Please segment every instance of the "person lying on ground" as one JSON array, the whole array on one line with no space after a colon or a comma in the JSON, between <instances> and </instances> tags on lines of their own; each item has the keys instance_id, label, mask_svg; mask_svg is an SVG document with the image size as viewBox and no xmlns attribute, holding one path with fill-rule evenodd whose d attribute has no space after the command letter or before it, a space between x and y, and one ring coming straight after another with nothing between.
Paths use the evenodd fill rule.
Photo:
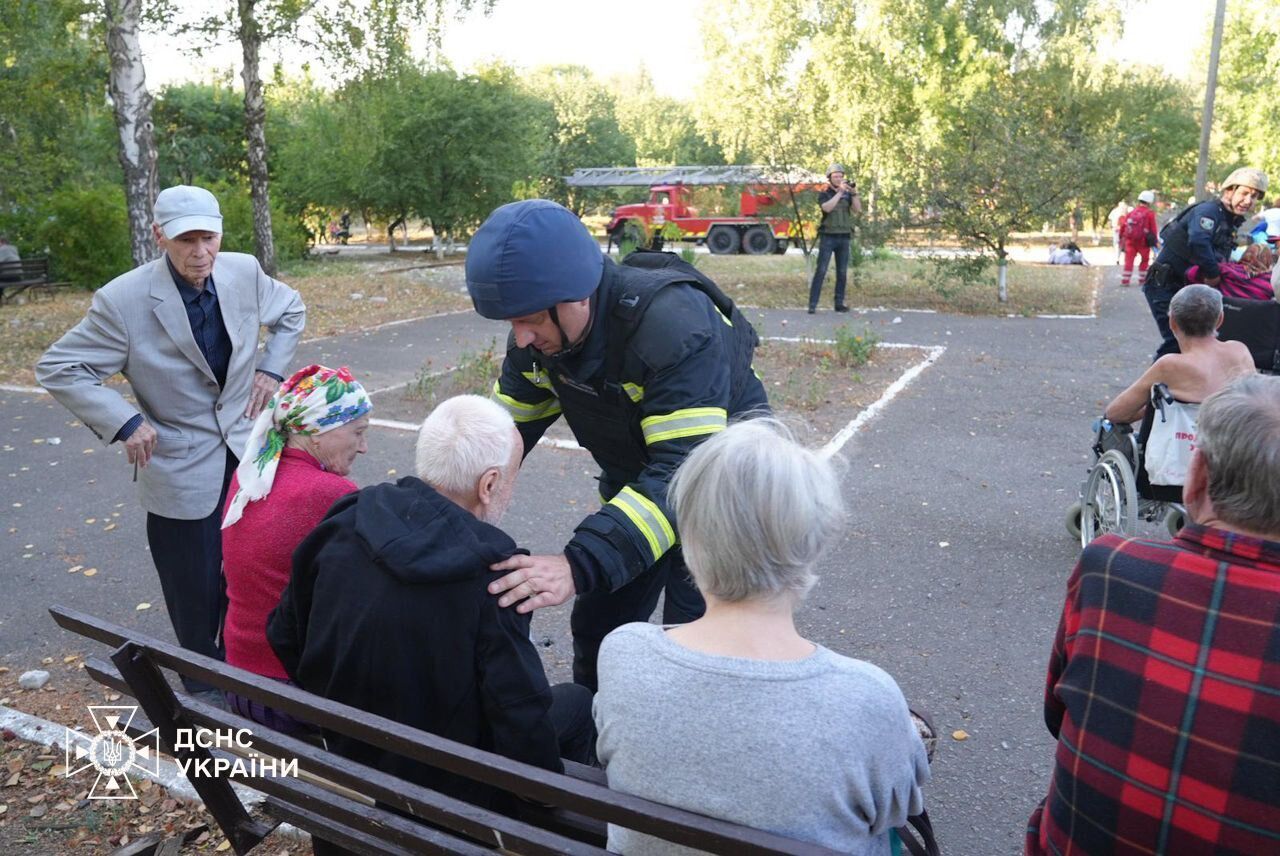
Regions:
<instances>
[{"instance_id":1,"label":"person lying on ground","mask_svg":"<svg viewBox=\"0 0 1280 856\"><path fill-rule=\"evenodd\" d=\"M266 639L266 622L290 578L293 549L312 531L337 499L358 489L347 477L357 456L367 451L366 436L372 404L363 387L353 378L348 369L310 365L290 377L257 418L232 480L222 525L222 551L228 604L223 629L228 664L288 683L288 674ZM312 728L283 713L227 691L226 698L233 711L284 733L308 733Z\"/></svg>"},{"instance_id":2,"label":"person lying on ground","mask_svg":"<svg viewBox=\"0 0 1280 856\"><path fill-rule=\"evenodd\" d=\"M1031 816L1024 845L1027 856L1070 853L1099 854L1280 853L1280 849L1280 605L1280 378L1251 374L1209 397L1200 407L1197 443L1182 492L1190 522L1171 541L1104 535L1085 548L1067 582L1066 598L1050 657L1044 700L1044 720L1058 743L1047 795Z\"/></svg>"},{"instance_id":3,"label":"person lying on ground","mask_svg":"<svg viewBox=\"0 0 1280 856\"><path fill-rule=\"evenodd\" d=\"M1255 370L1254 362L1247 347L1241 342L1217 340L1216 331L1223 321L1222 295L1215 289L1203 284L1185 286L1173 296L1169 308L1169 322L1181 352L1163 355L1144 371L1142 375L1107 405L1105 417L1115 424L1139 422L1147 412L1152 385L1164 383L1174 398L1185 403L1199 403L1243 374L1252 374Z\"/></svg>"},{"instance_id":4,"label":"person lying on ground","mask_svg":"<svg viewBox=\"0 0 1280 856\"><path fill-rule=\"evenodd\" d=\"M676 473L671 490L689 568L708 605L704 616L687 624L668 628L646 623L627 624L607 636L601 649L595 715L599 736L597 750L612 789L854 854L889 854L891 831L924 809L921 787L930 779L926 751L894 678L870 663L842 656L802 637L795 628L794 611L815 580L813 566L844 524L840 479L830 461L796 444L779 424L767 418L733 424L692 451ZM609 850L625 854L691 853L618 826L609 827Z\"/></svg>"},{"instance_id":5,"label":"person lying on ground","mask_svg":"<svg viewBox=\"0 0 1280 856\"><path fill-rule=\"evenodd\" d=\"M486 587L492 577L489 566L517 553L516 543L497 526L510 502L524 447L510 415L493 401L470 395L446 399L424 421L417 441L417 476L368 487L340 499L294 553L291 579L268 623L267 637L289 676L305 690L459 742L556 772L563 772L561 757L590 763L594 738L588 689L570 684L549 687L539 655L529 637L530 615L501 607ZM338 754L461 799L506 812L515 808L511 795L340 735L325 732L326 744Z\"/></svg>"}]
</instances>

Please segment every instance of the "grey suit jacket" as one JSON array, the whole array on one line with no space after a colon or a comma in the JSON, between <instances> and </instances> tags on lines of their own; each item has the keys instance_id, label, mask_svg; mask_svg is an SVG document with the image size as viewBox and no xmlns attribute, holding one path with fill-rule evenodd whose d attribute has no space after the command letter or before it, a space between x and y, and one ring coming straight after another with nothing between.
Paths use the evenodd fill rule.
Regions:
<instances>
[{"instance_id":1,"label":"grey suit jacket","mask_svg":"<svg viewBox=\"0 0 1280 856\"><path fill-rule=\"evenodd\" d=\"M208 517L218 503L225 463L224 444L238 457L243 455L252 421L244 417L256 368L286 377L304 326L305 308L297 291L266 275L252 255L226 252L216 256L213 272L222 317L233 348L225 385L222 389L195 342L183 302L163 257L120 276L97 291L87 316L47 350L35 367L39 383L106 443L139 411L159 434L149 467L138 470L142 504L147 511L180 520ZM127 378L137 401L131 402L102 382L119 372ZM264 325L271 333L260 356L257 349L258 331Z\"/></svg>"}]
</instances>

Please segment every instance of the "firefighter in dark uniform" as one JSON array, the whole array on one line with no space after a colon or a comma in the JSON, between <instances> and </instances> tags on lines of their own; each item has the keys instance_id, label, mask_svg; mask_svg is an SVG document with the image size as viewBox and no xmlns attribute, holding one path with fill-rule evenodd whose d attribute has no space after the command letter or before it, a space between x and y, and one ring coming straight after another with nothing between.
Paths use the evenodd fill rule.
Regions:
<instances>
[{"instance_id":1,"label":"firefighter in dark uniform","mask_svg":"<svg viewBox=\"0 0 1280 856\"><path fill-rule=\"evenodd\" d=\"M1164 244L1150 270L1143 290L1162 338L1154 358L1180 351L1168 324L1168 308L1173 295L1187 284L1186 272L1192 265L1199 265L1200 274L1206 284L1216 287L1220 278L1219 263L1229 258L1236 245L1236 233L1254 206L1264 196L1269 180L1260 169L1238 168L1224 182L1221 197L1191 206L1169 225L1162 236Z\"/></svg>"},{"instance_id":2,"label":"firefighter in dark uniform","mask_svg":"<svg viewBox=\"0 0 1280 856\"><path fill-rule=\"evenodd\" d=\"M667 503L668 480L690 450L705 438L725 428L729 419L768 409L766 393L750 366L758 335L735 307L726 313L684 273L622 266L607 258L575 214L545 199L508 204L495 210L470 241L466 262L467 286L478 314L511 323L508 351L493 395L515 418L527 454L549 426L563 413L577 441L600 465L599 486L603 507L580 522L562 555L515 556L492 567L507 573L489 586L502 605L527 612L575 598L571 621L574 643L574 681L595 690L597 649L606 634L623 623L648 620L665 588L664 623L684 623L702 615L706 605L690 579L679 547L676 520ZM638 306L646 307L638 319L627 314Z\"/></svg>"}]
</instances>

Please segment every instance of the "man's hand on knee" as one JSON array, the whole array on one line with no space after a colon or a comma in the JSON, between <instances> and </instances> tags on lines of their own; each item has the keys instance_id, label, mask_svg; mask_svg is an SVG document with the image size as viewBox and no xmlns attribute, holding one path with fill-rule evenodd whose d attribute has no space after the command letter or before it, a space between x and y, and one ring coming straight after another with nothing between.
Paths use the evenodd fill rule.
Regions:
<instances>
[{"instance_id":1,"label":"man's hand on knee","mask_svg":"<svg viewBox=\"0 0 1280 856\"><path fill-rule=\"evenodd\" d=\"M570 566L565 556L561 554L552 556L535 556L517 555L490 566L493 571L510 571L506 575L488 586L490 594L499 595L499 606L506 607L516 604L517 612L528 613L540 608L562 604L576 593Z\"/></svg>"}]
</instances>

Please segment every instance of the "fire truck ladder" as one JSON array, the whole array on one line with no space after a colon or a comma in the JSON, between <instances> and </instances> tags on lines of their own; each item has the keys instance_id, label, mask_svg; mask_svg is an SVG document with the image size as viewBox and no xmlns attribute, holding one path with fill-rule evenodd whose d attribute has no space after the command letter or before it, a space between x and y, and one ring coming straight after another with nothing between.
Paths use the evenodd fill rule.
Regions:
<instances>
[{"instance_id":1,"label":"fire truck ladder","mask_svg":"<svg viewBox=\"0 0 1280 856\"><path fill-rule=\"evenodd\" d=\"M757 184L764 185L791 186L822 183L823 177L801 169L784 170L774 167L751 165L723 166L628 167L580 168L565 178L568 186L575 187L651 186L663 184L690 185Z\"/></svg>"}]
</instances>

